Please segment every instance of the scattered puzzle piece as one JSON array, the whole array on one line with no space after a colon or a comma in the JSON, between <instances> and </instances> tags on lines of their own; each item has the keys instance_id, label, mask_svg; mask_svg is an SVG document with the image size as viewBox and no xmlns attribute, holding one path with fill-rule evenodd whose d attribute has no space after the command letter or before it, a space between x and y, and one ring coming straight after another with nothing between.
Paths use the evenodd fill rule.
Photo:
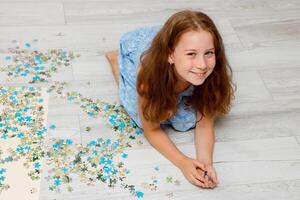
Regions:
<instances>
[{"instance_id":1,"label":"scattered puzzle piece","mask_svg":"<svg viewBox=\"0 0 300 200\"><path fill-rule=\"evenodd\" d=\"M94 101L84 97L79 92L63 92L67 82L54 82L54 84L49 86L48 91L54 93L59 97L78 104L90 117L95 117L100 114L106 121L108 126L117 132L119 138L114 141L99 139L90 142L87 146L74 143L71 139L62 140L54 139L50 141L50 146L42 145L47 128L40 126L32 132L34 136L25 132L13 133L18 131L18 127L11 127L8 131L1 134L1 139L18 138L22 143L15 149L9 149L10 154L4 158L0 149L0 164L17 161L22 157L26 157L25 167L33 168L28 174L32 180L38 180L41 172L40 170L41 166L40 161L43 157L47 160L46 164L52 166L46 179L50 184L49 189L55 191L59 192L63 185L69 193L74 190L71 185L72 181L72 175L77 174L80 178L80 180L88 185L93 185L98 182L106 183L109 187L113 187L118 184L125 189L129 190L131 194L143 199L144 193L136 190L134 185L129 185L124 182L129 171L122 162L114 163L113 158L120 155L124 158L127 158L127 154L123 153L125 149L132 146L132 141L137 139L143 133L131 119L121 105L115 104L111 104L98 100ZM10 79L20 77L27 78L29 83L48 82L51 78L52 74L58 71L59 68L70 66L72 60L80 55L75 56L73 52L67 52L62 50L50 49L46 53L30 50L32 44L25 42L24 49L17 47L8 49L12 56L6 56L5 60L10 63L7 67L0 67L0 71L6 72ZM14 116L8 119L6 112L0 115L4 121L12 120L13 124L16 120L20 123L33 125L44 120L34 120L37 115L31 116L25 115L19 111L13 112ZM43 114L44 110L42 106L20 106L25 109L21 112L30 112L34 109L38 109L37 113ZM30 93L24 96L24 102L28 101L28 97L32 95L38 97L38 89L33 87L29 87ZM5 176L0 183L0 192L5 189L9 189L9 185L4 185ZM13 104L17 104L19 99L13 96L9 97ZM44 102L42 98L36 98L36 103L40 104ZM53 124L48 128L54 130L57 126ZM91 131L90 127L87 127L86 131ZM140 140L136 144L143 144ZM31 192L36 192L33 188ZM17 92L12 89L11 92ZM89 81L86 85L90 85Z\"/></svg>"}]
</instances>

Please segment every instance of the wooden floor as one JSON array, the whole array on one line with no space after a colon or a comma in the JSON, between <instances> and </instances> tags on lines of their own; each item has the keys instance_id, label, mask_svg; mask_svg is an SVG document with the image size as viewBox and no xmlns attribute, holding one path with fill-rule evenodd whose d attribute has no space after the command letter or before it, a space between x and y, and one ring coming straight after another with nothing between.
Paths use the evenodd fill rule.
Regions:
<instances>
[{"instance_id":1,"label":"wooden floor","mask_svg":"<svg viewBox=\"0 0 300 200\"><path fill-rule=\"evenodd\" d=\"M217 120L215 128L216 140L214 155L214 163L220 182L220 186L212 190L199 189L188 183L178 169L158 153L143 139L144 145L127 150L128 156L126 164L131 171L127 181L133 184L145 193L143 199L172 199L239 200L266 199L279 200L284 199L299 200L300 192L300 0L257 0L249 1L229 0L194 1L188 0L112 0L108 1L102 0L51 0L40 1L34 0L10 1L0 0L0 55L5 54L12 40L27 41L38 39L33 48L43 51L52 48L61 48L73 51L81 55L69 69L59 71L52 80L66 81L71 89L91 98L104 100L110 102L118 102L118 88L114 80L109 64L104 55L106 51L117 49L120 36L127 31L138 27L162 24L171 14L182 9L196 9L204 11L214 19L224 39L228 57L234 73L234 81L237 85L236 99L229 115ZM56 124L57 128L49 133L48 137L63 138L71 138L84 144L95 138L114 135L113 131L106 127L100 119L91 119L75 105L50 95L49 103L48 124ZM87 186L74 177L74 191L57 193L50 191L46 179L41 179L40 200L80 200L135 199L127 191L120 188L109 188L102 186ZM178 132L167 128L167 133L183 152L190 156L195 156L193 130L186 132ZM143 182L151 182L154 175L158 181L156 192L142 187ZM169 176L178 180L181 184L167 183L164 179ZM22 81L9 84L1 74L1 85L22 84ZM91 131L87 132L85 127L91 127ZM159 165L159 171L152 170Z\"/></svg>"}]
</instances>

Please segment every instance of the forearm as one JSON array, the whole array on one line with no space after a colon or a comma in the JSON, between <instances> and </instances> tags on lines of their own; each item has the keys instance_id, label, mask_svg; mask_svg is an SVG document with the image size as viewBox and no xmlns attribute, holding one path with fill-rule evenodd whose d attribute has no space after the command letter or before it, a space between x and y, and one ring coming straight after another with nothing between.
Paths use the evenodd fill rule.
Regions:
<instances>
[{"instance_id":1,"label":"forearm","mask_svg":"<svg viewBox=\"0 0 300 200\"><path fill-rule=\"evenodd\" d=\"M145 132L145 134L144 134L149 143L164 156L176 166L179 167L182 160L186 157L175 145L170 139L166 133L161 129L156 129L156 130Z\"/></svg>"},{"instance_id":2,"label":"forearm","mask_svg":"<svg viewBox=\"0 0 300 200\"><path fill-rule=\"evenodd\" d=\"M198 161L205 163L203 164L212 165L213 163L213 155L215 139L215 136L213 127L203 127L199 128L196 128L195 131L195 139L196 155Z\"/></svg>"}]
</instances>

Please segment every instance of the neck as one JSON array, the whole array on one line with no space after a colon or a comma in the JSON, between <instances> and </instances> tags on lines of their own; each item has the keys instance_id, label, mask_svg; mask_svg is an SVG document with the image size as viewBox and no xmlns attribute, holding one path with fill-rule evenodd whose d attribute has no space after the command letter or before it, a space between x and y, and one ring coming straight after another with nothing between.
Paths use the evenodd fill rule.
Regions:
<instances>
[{"instance_id":1,"label":"neck","mask_svg":"<svg viewBox=\"0 0 300 200\"><path fill-rule=\"evenodd\" d=\"M175 94L178 94L182 92L188 88L191 84L188 82L186 81L182 82L184 81L179 81L176 83L175 90Z\"/></svg>"}]
</instances>

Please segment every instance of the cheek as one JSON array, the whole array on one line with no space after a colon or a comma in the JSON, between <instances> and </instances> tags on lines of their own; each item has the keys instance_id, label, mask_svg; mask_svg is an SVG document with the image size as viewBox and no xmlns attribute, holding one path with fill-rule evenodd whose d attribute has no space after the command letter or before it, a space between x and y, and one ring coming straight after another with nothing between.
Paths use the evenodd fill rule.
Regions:
<instances>
[{"instance_id":1,"label":"cheek","mask_svg":"<svg viewBox=\"0 0 300 200\"><path fill-rule=\"evenodd\" d=\"M183 75L187 73L189 69L189 68L186 67L186 65L178 65L176 68L177 73L181 75Z\"/></svg>"},{"instance_id":2,"label":"cheek","mask_svg":"<svg viewBox=\"0 0 300 200\"><path fill-rule=\"evenodd\" d=\"M183 73L187 71L188 70L190 70L191 66L192 66L190 62L187 61L182 59L183 60L178 61L175 65L176 70L179 72Z\"/></svg>"},{"instance_id":3,"label":"cheek","mask_svg":"<svg viewBox=\"0 0 300 200\"><path fill-rule=\"evenodd\" d=\"M195 65L195 63L191 60L185 60L183 61L182 61L181 65L183 70L186 71L190 71Z\"/></svg>"},{"instance_id":4,"label":"cheek","mask_svg":"<svg viewBox=\"0 0 300 200\"><path fill-rule=\"evenodd\" d=\"M177 65L174 69L175 69L177 75L184 79L188 77L186 76L189 76L191 68L190 66L185 63L181 63L181 65Z\"/></svg>"},{"instance_id":5,"label":"cheek","mask_svg":"<svg viewBox=\"0 0 300 200\"><path fill-rule=\"evenodd\" d=\"M209 60L209 65L212 67L214 67L216 63L216 59L215 56L210 59Z\"/></svg>"}]
</instances>

